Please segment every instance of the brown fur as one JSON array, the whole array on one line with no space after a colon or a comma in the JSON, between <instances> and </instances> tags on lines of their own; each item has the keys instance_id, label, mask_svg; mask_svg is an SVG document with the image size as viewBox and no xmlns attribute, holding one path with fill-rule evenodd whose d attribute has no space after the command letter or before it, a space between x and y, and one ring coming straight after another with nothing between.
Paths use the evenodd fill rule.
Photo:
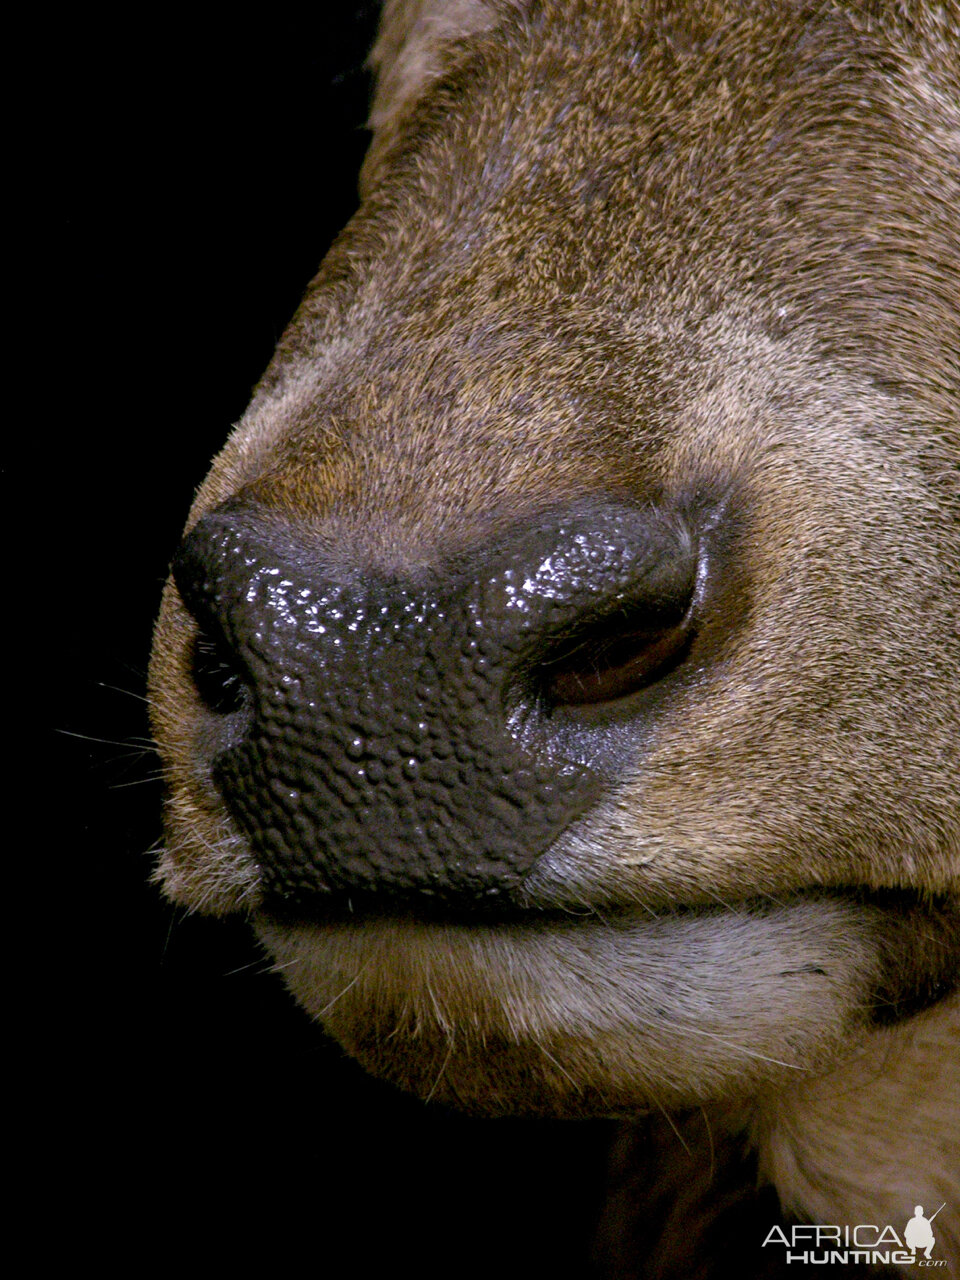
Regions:
<instances>
[{"instance_id":1,"label":"brown fur","mask_svg":"<svg viewBox=\"0 0 960 1280\"><path fill-rule=\"evenodd\" d=\"M960 1055L946 1058L957 1037L960 865L960 11L955 4L731 3L393 0L375 51L379 80L362 207L327 258L242 420L201 489L190 521L239 494L385 570L405 571L481 544L488 531L596 493L647 503L707 494L727 529L714 571L720 581L694 675L658 707L655 735L608 795L557 840L523 884L531 921L493 927L388 920L324 926L283 924L262 910L258 868L209 778L209 718L189 679L193 621L168 585L151 675L154 720L171 784L162 881L171 897L199 911L249 910L296 995L368 1066L409 1088L484 1112L616 1113L708 1104L753 1134L764 1170L789 1208L830 1222L883 1221L945 1199L937 1255L960 1265ZM850 1102L850 1083L867 1062L876 1075Z\"/></svg>"}]
</instances>

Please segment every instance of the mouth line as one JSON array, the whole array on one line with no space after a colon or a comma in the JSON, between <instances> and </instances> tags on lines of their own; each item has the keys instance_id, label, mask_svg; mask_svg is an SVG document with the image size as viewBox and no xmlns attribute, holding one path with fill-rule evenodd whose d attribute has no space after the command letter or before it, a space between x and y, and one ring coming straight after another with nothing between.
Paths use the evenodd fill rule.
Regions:
<instances>
[{"instance_id":1,"label":"mouth line","mask_svg":"<svg viewBox=\"0 0 960 1280\"><path fill-rule=\"evenodd\" d=\"M593 924L618 926L671 919L710 918L725 915L770 915L812 901L840 902L897 916L936 913L952 900L932 898L930 894L910 889L873 889L860 886L808 886L777 895L760 894L729 901L658 904L656 908L643 904L586 904L580 909L541 908L505 900L500 895L462 907L441 899L392 897L340 891L317 897L306 909L302 903L285 903L274 899L257 909L259 918L282 927L403 924L493 931L499 927L563 927L568 929Z\"/></svg>"},{"instance_id":2,"label":"mouth line","mask_svg":"<svg viewBox=\"0 0 960 1280\"><path fill-rule=\"evenodd\" d=\"M362 1020L384 990L392 990L403 1009L422 996L428 1021L437 990L447 990L454 1022L463 1000L479 999L482 1010L499 1009L518 979L530 988L522 1016L545 1017L558 998L578 1025L581 995L603 1022L615 1007L630 1021L635 989L655 1002L665 973L684 975L679 988L695 1022L706 990L737 1018L755 1016L736 992L760 980L772 990L805 1000L825 998L844 1006L843 1019L888 1027L926 1011L960 990L960 898L906 889L809 886L781 895L751 895L730 903L676 904L659 913L638 905L567 911L500 906L484 913L377 898L330 897L322 910L271 906L253 913L256 930L293 981L302 970L309 1000L315 984L326 993L318 1009L324 1014L348 990ZM340 975L328 991L328 970ZM354 985L371 972L370 986Z\"/></svg>"}]
</instances>

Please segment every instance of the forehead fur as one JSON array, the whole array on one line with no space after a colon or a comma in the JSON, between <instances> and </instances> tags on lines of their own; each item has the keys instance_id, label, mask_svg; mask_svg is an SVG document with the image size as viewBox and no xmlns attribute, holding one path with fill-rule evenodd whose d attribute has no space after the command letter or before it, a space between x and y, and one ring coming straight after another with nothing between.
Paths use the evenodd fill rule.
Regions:
<instances>
[{"instance_id":1,"label":"forehead fur","mask_svg":"<svg viewBox=\"0 0 960 1280\"><path fill-rule=\"evenodd\" d=\"M893 6L703 5L694 17L670 5L559 4L456 7L468 34L449 44L449 30L421 19L434 39L428 72L383 117L366 170L366 203L327 259L262 384L246 436L259 441L255 413L269 396L272 424L282 419L286 451L300 473L375 429L372 452L404 453L418 474L453 431L463 468L506 492L532 435L560 499L567 467L550 446L553 434L569 457L582 435L601 456L675 418L683 371L697 370L701 393L712 376L697 343L707 324L743 327L791 350L801 365L823 360L880 393L907 397L907 409L884 427L886 449L907 453L941 489L955 481L960 338L955 303L960 287L956 208L960 200L960 92L948 13L912 5L909 19ZM318 487L349 491L351 479L330 473ZM289 397L289 412L276 414L276 396Z\"/></svg>"}]
</instances>

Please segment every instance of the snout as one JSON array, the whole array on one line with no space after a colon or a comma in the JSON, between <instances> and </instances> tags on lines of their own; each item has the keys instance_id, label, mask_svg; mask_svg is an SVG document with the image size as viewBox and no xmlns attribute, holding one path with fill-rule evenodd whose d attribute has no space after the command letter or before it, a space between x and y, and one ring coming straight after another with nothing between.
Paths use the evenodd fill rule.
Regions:
<instances>
[{"instance_id":1,"label":"snout","mask_svg":"<svg viewBox=\"0 0 960 1280\"><path fill-rule=\"evenodd\" d=\"M338 899L430 899L469 908L491 900L502 906L562 831L594 804L616 769L625 726L642 727L644 693L677 672L696 635L702 542L692 521L676 510L592 501L529 519L422 565L413 555L387 566L364 554L362 535L346 544L327 529L298 525L263 505L233 501L205 516L185 539L174 565L175 586L196 623L190 668L208 723L200 736L202 763L258 862L266 901L301 909Z\"/></svg>"}]
</instances>

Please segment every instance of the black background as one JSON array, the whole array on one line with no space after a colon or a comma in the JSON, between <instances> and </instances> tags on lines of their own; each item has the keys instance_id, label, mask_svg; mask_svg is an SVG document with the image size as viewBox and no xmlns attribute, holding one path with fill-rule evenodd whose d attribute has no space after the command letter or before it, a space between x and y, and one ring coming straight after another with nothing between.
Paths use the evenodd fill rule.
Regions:
<instances>
[{"instance_id":1,"label":"black background","mask_svg":"<svg viewBox=\"0 0 960 1280\"><path fill-rule=\"evenodd\" d=\"M240 922L193 919L166 904L149 882L162 790L143 702L151 628L164 578L196 485L237 419L326 247L353 210L369 85L361 64L373 36L376 5L314 6L310 14L270 6L176 21L160 10L108 19L78 7L46 34L38 98L49 112L39 151L45 195L37 215L44 245L36 292L40 310L26 338L37 358L27 421L17 431L39 454L14 501L53 529L52 592L36 616L51 645L51 730L38 747L37 865L66 889L68 954L55 962L33 1016L52 1036L37 1065L39 1163L30 1197L50 1224L69 1222L69 1250L110 1273L164 1261L225 1270L257 1261L268 1274L379 1275L407 1265L418 1275L583 1276L602 1175L604 1125L469 1121L404 1097L365 1077L292 1003ZM32 947L47 951L47 885L31 918ZM18 652L34 666L32 630L14 626Z\"/></svg>"}]
</instances>

